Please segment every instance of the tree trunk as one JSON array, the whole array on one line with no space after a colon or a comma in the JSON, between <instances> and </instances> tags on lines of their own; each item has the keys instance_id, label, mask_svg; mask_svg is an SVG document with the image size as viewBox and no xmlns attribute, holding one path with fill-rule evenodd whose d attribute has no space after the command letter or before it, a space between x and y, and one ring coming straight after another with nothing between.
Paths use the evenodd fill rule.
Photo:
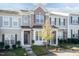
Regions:
<instances>
[{"instance_id":1,"label":"tree trunk","mask_svg":"<svg viewBox=\"0 0 79 59\"><path fill-rule=\"evenodd\" d=\"M48 41L46 41L46 49L48 53Z\"/></svg>"}]
</instances>

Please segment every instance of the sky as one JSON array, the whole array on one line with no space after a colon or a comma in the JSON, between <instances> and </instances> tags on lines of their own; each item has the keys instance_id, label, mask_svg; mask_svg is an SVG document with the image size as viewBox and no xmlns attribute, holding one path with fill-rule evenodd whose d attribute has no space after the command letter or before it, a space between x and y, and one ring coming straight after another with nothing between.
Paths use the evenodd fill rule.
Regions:
<instances>
[{"instance_id":1,"label":"sky","mask_svg":"<svg viewBox=\"0 0 79 59\"><path fill-rule=\"evenodd\" d=\"M65 10L79 10L79 3L45 3L43 4L42 2L43 7L44 5L46 9L51 10L62 10L60 9ZM26 9L30 10L34 8L36 8L34 7L38 4L36 3L0 3L0 9Z\"/></svg>"}]
</instances>

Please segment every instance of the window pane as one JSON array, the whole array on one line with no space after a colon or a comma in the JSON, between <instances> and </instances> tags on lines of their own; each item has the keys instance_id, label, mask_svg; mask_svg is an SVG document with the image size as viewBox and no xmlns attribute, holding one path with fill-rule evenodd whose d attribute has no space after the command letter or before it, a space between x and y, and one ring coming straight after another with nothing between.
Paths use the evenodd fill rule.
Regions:
<instances>
[{"instance_id":1,"label":"window pane","mask_svg":"<svg viewBox=\"0 0 79 59\"><path fill-rule=\"evenodd\" d=\"M4 25L8 25L8 21L4 21Z\"/></svg>"},{"instance_id":2,"label":"window pane","mask_svg":"<svg viewBox=\"0 0 79 59\"><path fill-rule=\"evenodd\" d=\"M35 16L36 20L36 23L43 23L44 21L44 16L42 15L37 15Z\"/></svg>"},{"instance_id":3,"label":"window pane","mask_svg":"<svg viewBox=\"0 0 79 59\"><path fill-rule=\"evenodd\" d=\"M15 35L14 34L10 36L12 37L10 38L11 40L11 44L15 44Z\"/></svg>"},{"instance_id":4,"label":"window pane","mask_svg":"<svg viewBox=\"0 0 79 59\"><path fill-rule=\"evenodd\" d=\"M28 23L28 15L24 16L22 16L22 21L23 19L22 23L23 25L27 25Z\"/></svg>"},{"instance_id":5,"label":"window pane","mask_svg":"<svg viewBox=\"0 0 79 59\"><path fill-rule=\"evenodd\" d=\"M17 27L17 22L13 22L15 27L16 25Z\"/></svg>"},{"instance_id":6,"label":"window pane","mask_svg":"<svg viewBox=\"0 0 79 59\"><path fill-rule=\"evenodd\" d=\"M9 16L4 16L4 26L9 26L10 25L9 22L10 21Z\"/></svg>"}]
</instances>

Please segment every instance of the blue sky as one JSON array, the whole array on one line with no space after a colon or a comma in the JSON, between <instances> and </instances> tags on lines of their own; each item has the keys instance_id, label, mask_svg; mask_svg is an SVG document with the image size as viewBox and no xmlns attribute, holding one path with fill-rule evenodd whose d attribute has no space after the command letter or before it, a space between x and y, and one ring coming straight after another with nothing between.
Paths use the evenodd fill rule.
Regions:
<instances>
[{"instance_id":1,"label":"blue sky","mask_svg":"<svg viewBox=\"0 0 79 59\"><path fill-rule=\"evenodd\" d=\"M42 5L46 6L44 7L50 10L55 9L62 9L66 10L64 9L75 10L79 10L79 3L45 3ZM0 3L0 9L32 9L38 4L35 3Z\"/></svg>"}]
</instances>

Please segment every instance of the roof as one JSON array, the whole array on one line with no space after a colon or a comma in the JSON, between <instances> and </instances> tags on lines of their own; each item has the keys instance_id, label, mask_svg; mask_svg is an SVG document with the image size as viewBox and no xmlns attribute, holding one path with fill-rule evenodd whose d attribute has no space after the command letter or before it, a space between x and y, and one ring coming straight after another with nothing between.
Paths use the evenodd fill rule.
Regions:
<instances>
[{"instance_id":1,"label":"roof","mask_svg":"<svg viewBox=\"0 0 79 59\"><path fill-rule=\"evenodd\" d=\"M54 14L64 16L69 16L69 13L61 12L52 11L49 13Z\"/></svg>"}]
</instances>

